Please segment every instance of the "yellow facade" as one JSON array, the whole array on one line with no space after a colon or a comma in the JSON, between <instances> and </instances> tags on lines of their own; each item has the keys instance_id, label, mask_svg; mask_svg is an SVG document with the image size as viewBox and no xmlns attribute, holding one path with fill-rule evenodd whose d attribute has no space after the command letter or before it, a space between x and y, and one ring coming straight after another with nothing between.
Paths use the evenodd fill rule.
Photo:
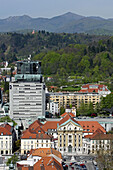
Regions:
<instances>
[{"instance_id":1,"label":"yellow facade","mask_svg":"<svg viewBox=\"0 0 113 170\"><path fill-rule=\"evenodd\" d=\"M99 103L100 101L101 95L97 93L61 93L57 92L59 93L49 93L49 101L51 100L58 103L58 105L59 111L62 106L66 108L66 106L72 104L73 102L75 103L75 107L78 108L80 107L81 102L84 102L86 104L92 102L94 107L95 107L96 103Z\"/></svg>"},{"instance_id":2,"label":"yellow facade","mask_svg":"<svg viewBox=\"0 0 113 170\"><path fill-rule=\"evenodd\" d=\"M80 153L78 154L82 153L83 142L82 141L82 131L83 131L82 127L78 124L74 122L71 119L69 120L68 121L64 123L59 126L58 126L57 130L58 134L58 149L62 154L71 153Z\"/></svg>"}]
</instances>

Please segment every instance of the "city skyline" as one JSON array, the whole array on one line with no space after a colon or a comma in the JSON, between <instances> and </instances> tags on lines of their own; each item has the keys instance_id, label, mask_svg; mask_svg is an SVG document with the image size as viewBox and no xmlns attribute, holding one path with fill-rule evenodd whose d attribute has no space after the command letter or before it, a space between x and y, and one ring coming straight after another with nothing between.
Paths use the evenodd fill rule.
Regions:
<instances>
[{"instance_id":1,"label":"city skyline","mask_svg":"<svg viewBox=\"0 0 113 170\"><path fill-rule=\"evenodd\" d=\"M98 1L96 0L92 1L88 0L83 1L83 0L76 1L74 0L69 0L71 1L65 0L61 0L63 1L57 0L58 1L52 0L47 0L49 1L41 0L43 1L37 0L10 0L9 2L6 0L0 0L1 5L0 8L0 19L3 19L12 16L14 16L29 15L30 17L37 18L37 17L50 18L60 15L65 14L63 13L71 12L79 15L88 16L97 16L105 18L113 18L112 8L113 2L112 0L107 0L109 1L103 0Z\"/></svg>"}]
</instances>

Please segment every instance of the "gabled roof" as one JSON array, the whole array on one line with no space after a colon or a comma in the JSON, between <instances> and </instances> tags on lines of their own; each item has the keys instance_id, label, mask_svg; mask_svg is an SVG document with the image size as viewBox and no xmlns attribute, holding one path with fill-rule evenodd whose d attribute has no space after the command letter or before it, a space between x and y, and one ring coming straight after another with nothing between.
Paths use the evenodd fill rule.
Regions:
<instances>
[{"instance_id":1,"label":"gabled roof","mask_svg":"<svg viewBox=\"0 0 113 170\"><path fill-rule=\"evenodd\" d=\"M98 129L99 129L104 133L106 133L105 129L96 121L78 121L78 123L82 126L83 130L83 133L93 133Z\"/></svg>"},{"instance_id":2,"label":"gabled roof","mask_svg":"<svg viewBox=\"0 0 113 170\"><path fill-rule=\"evenodd\" d=\"M29 129L35 130L38 126L42 126L43 124L38 120L34 121L29 127Z\"/></svg>"},{"instance_id":3,"label":"gabled roof","mask_svg":"<svg viewBox=\"0 0 113 170\"><path fill-rule=\"evenodd\" d=\"M0 135L12 135L12 133L5 127L0 126Z\"/></svg>"},{"instance_id":4,"label":"gabled roof","mask_svg":"<svg viewBox=\"0 0 113 170\"><path fill-rule=\"evenodd\" d=\"M35 130L30 129L30 128L25 131L24 132L22 135L21 139L52 139L52 136L51 135L47 135L43 129L39 126L36 128L35 129Z\"/></svg>"},{"instance_id":5,"label":"gabled roof","mask_svg":"<svg viewBox=\"0 0 113 170\"><path fill-rule=\"evenodd\" d=\"M74 122L74 123L79 126L81 125L77 122L79 121L77 121L68 114L66 116L59 121L59 126L65 123L70 120Z\"/></svg>"},{"instance_id":6,"label":"gabled roof","mask_svg":"<svg viewBox=\"0 0 113 170\"><path fill-rule=\"evenodd\" d=\"M70 113L65 112L65 113L62 114L61 117L65 117L68 113L71 117L75 117L75 115L74 114L70 112Z\"/></svg>"},{"instance_id":7,"label":"gabled roof","mask_svg":"<svg viewBox=\"0 0 113 170\"><path fill-rule=\"evenodd\" d=\"M104 134L103 131L102 131L99 129L97 129L93 135L86 135L85 138L88 138L94 140L113 140L113 134Z\"/></svg>"},{"instance_id":8,"label":"gabled roof","mask_svg":"<svg viewBox=\"0 0 113 170\"><path fill-rule=\"evenodd\" d=\"M6 128L7 130L11 132L11 130L12 126L11 126L7 123L6 122L0 125L0 126Z\"/></svg>"},{"instance_id":9,"label":"gabled roof","mask_svg":"<svg viewBox=\"0 0 113 170\"><path fill-rule=\"evenodd\" d=\"M45 157L41 158L34 166L33 169L35 170L39 169L37 170L43 170L41 169L48 170L63 170L63 167L62 166L55 158L51 157Z\"/></svg>"}]
</instances>

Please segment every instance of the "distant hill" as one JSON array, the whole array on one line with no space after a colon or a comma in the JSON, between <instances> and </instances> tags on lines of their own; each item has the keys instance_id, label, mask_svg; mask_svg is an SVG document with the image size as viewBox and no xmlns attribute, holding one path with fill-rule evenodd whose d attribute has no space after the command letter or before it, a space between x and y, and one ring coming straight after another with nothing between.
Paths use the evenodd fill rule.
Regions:
<instances>
[{"instance_id":1,"label":"distant hill","mask_svg":"<svg viewBox=\"0 0 113 170\"><path fill-rule=\"evenodd\" d=\"M86 33L93 34L96 32L97 35L101 33L100 31L103 30L101 35L105 34L109 35L107 34L113 35L113 19L106 19L99 17L92 16L90 17L86 17L69 12L68 13L58 16L49 19L47 18L32 18L26 15L21 16L17 16L11 17L4 19L0 19L0 32L16 32L22 30L44 30L50 32L63 33L61 32L70 33L76 33L74 32L81 33Z\"/></svg>"}]
</instances>

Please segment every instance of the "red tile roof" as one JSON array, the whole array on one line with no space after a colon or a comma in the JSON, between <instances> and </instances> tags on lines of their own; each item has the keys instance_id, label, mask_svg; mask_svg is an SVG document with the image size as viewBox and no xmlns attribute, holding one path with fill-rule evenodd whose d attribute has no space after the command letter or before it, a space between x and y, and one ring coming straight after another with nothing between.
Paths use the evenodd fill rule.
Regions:
<instances>
[{"instance_id":1,"label":"red tile roof","mask_svg":"<svg viewBox=\"0 0 113 170\"><path fill-rule=\"evenodd\" d=\"M68 114L72 117L76 117L75 116L73 113L69 113L66 112L62 114L61 117L64 117Z\"/></svg>"},{"instance_id":2,"label":"red tile roof","mask_svg":"<svg viewBox=\"0 0 113 170\"><path fill-rule=\"evenodd\" d=\"M113 140L113 134L104 134L103 131L102 131L99 129L97 129L93 135L86 135L85 138L89 138L93 140Z\"/></svg>"},{"instance_id":3,"label":"red tile roof","mask_svg":"<svg viewBox=\"0 0 113 170\"><path fill-rule=\"evenodd\" d=\"M42 126L43 124L38 120L34 121L29 127L29 129L35 130L38 126Z\"/></svg>"},{"instance_id":4,"label":"red tile roof","mask_svg":"<svg viewBox=\"0 0 113 170\"><path fill-rule=\"evenodd\" d=\"M58 125L59 121L47 121L43 126L43 130L47 132L49 128L50 129L57 129L57 123Z\"/></svg>"},{"instance_id":5,"label":"red tile roof","mask_svg":"<svg viewBox=\"0 0 113 170\"><path fill-rule=\"evenodd\" d=\"M90 93L94 92L98 93L100 91L110 91L106 88L108 87L104 85L94 84L87 84L82 86L80 91L78 92L86 93Z\"/></svg>"},{"instance_id":6,"label":"red tile roof","mask_svg":"<svg viewBox=\"0 0 113 170\"><path fill-rule=\"evenodd\" d=\"M32 153L32 156L38 156L43 157L48 156L52 154L56 155L58 158L62 159L62 157L61 153L53 148L37 148L39 149L34 149L30 150L30 156Z\"/></svg>"},{"instance_id":7,"label":"red tile roof","mask_svg":"<svg viewBox=\"0 0 113 170\"><path fill-rule=\"evenodd\" d=\"M36 170L43 170L41 169L48 170L63 170L63 167L62 166L55 158L51 157L44 157L38 161L34 166L33 169Z\"/></svg>"},{"instance_id":8,"label":"red tile roof","mask_svg":"<svg viewBox=\"0 0 113 170\"><path fill-rule=\"evenodd\" d=\"M96 121L78 121L78 123L82 126L83 130L83 133L94 133L97 129L101 129L99 130L103 131L103 133L106 133L105 129Z\"/></svg>"},{"instance_id":9,"label":"red tile roof","mask_svg":"<svg viewBox=\"0 0 113 170\"><path fill-rule=\"evenodd\" d=\"M21 139L52 139L52 136L51 135L47 135L43 129L39 126L35 128L35 131L34 129L30 129L30 128L25 131L24 132L22 135Z\"/></svg>"},{"instance_id":10,"label":"red tile roof","mask_svg":"<svg viewBox=\"0 0 113 170\"><path fill-rule=\"evenodd\" d=\"M11 127L12 129L11 125L8 124L8 123L4 123L0 125L1 126L5 128L9 131L11 131Z\"/></svg>"},{"instance_id":11,"label":"red tile roof","mask_svg":"<svg viewBox=\"0 0 113 170\"><path fill-rule=\"evenodd\" d=\"M66 116L59 121L59 125L60 125L69 120L70 119L76 123L79 124L78 121L77 121L68 114Z\"/></svg>"},{"instance_id":12,"label":"red tile roof","mask_svg":"<svg viewBox=\"0 0 113 170\"><path fill-rule=\"evenodd\" d=\"M3 132L3 135L12 135L12 133L7 129L5 128L7 127L4 127L0 126L0 134L1 136Z\"/></svg>"}]
</instances>

